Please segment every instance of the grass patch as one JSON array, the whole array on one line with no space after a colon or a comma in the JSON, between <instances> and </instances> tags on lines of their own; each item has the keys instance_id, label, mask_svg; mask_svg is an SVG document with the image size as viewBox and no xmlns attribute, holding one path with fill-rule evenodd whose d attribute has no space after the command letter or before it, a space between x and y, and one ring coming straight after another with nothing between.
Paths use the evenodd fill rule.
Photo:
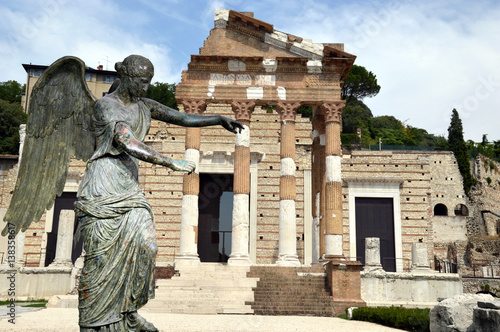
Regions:
<instances>
[{"instance_id":1,"label":"grass patch","mask_svg":"<svg viewBox=\"0 0 500 332\"><path fill-rule=\"evenodd\" d=\"M45 307L48 301L46 300L32 300L28 301L15 301L14 303L19 306L24 307ZM4 305L8 305L12 302L8 301L0 301L0 306Z\"/></svg>"},{"instance_id":2,"label":"grass patch","mask_svg":"<svg viewBox=\"0 0 500 332\"><path fill-rule=\"evenodd\" d=\"M430 309L405 308L401 307L361 307L353 311L353 320L367 321L391 327L402 329L407 331L422 332L430 331L429 326L430 323L429 316Z\"/></svg>"}]
</instances>

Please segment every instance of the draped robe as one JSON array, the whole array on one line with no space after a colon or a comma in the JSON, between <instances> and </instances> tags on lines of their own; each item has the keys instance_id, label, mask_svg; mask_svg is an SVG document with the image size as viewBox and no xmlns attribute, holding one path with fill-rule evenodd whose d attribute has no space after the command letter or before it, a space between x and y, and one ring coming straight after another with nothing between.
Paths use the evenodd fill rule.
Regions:
<instances>
[{"instance_id":1,"label":"draped robe","mask_svg":"<svg viewBox=\"0 0 500 332\"><path fill-rule=\"evenodd\" d=\"M79 286L79 323L82 331L135 331L134 326L137 322L131 321L127 313L136 311L154 296L154 272L157 249L152 210L139 186L138 177L138 161L122 150L114 141L114 128L117 123L123 122L130 126L136 138L142 142L150 129L151 115L140 98L137 103L138 107L132 110L124 107L109 107L109 103L104 105L98 101L94 108L94 123L96 131L97 145L95 153L89 161L77 195L78 199L75 206L79 220L79 231L84 240L85 259Z\"/></svg>"}]
</instances>

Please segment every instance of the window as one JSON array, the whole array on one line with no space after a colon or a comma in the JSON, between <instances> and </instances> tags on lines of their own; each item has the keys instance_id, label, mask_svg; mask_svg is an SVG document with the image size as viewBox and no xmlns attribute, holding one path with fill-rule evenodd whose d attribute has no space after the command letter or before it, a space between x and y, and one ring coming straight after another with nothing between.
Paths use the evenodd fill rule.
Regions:
<instances>
[{"instance_id":1,"label":"window","mask_svg":"<svg viewBox=\"0 0 500 332\"><path fill-rule=\"evenodd\" d=\"M454 211L456 216L468 216L468 208L463 204L458 204L455 208L455 210Z\"/></svg>"},{"instance_id":2,"label":"window","mask_svg":"<svg viewBox=\"0 0 500 332\"><path fill-rule=\"evenodd\" d=\"M43 71L42 69L31 69L30 74L30 76L35 77L40 77L42 75Z\"/></svg>"},{"instance_id":3,"label":"window","mask_svg":"<svg viewBox=\"0 0 500 332\"><path fill-rule=\"evenodd\" d=\"M446 205L439 203L440 204L436 204L434 208L434 215L437 216L447 216L448 214L447 208Z\"/></svg>"},{"instance_id":4,"label":"window","mask_svg":"<svg viewBox=\"0 0 500 332\"><path fill-rule=\"evenodd\" d=\"M91 73L86 73L85 78L86 81L92 81L93 79L93 74Z\"/></svg>"},{"instance_id":5,"label":"window","mask_svg":"<svg viewBox=\"0 0 500 332\"><path fill-rule=\"evenodd\" d=\"M106 83L113 83L115 79L115 77L111 75L104 75L103 78L103 82Z\"/></svg>"}]
</instances>

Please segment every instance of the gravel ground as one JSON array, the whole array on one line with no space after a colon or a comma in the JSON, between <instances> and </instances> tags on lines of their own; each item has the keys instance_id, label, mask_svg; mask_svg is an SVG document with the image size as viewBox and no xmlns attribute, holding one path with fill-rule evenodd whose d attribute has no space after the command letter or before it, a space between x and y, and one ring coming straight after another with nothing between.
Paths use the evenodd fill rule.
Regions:
<instances>
[{"instance_id":1,"label":"gravel ground","mask_svg":"<svg viewBox=\"0 0 500 332\"><path fill-rule=\"evenodd\" d=\"M366 322L350 321L337 318L301 316L270 316L248 315L203 315L167 314L146 312L142 315L151 322L161 331L174 331L178 332L191 331L209 332L236 331L256 331L260 332L269 331L347 331L351 332L366 331L372 332L391 331L402 331L397 329L390 328ZM78 321L78 309L49 308L31 312L16 313L15 324L10 324L4 316L0 321L0 331L9 331L50 332L54 331L79 332Z\"/></svg>"}]
</instances>

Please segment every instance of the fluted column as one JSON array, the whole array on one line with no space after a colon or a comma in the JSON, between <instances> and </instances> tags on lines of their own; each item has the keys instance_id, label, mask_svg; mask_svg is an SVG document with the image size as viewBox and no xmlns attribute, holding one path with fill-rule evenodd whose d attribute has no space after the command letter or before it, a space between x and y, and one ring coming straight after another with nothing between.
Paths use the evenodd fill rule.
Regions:
<instances>
[{"instance_id":1,"label":"fluted column","mask_svg":"<svg viewBox=\"0 0 500 332\"><path fill-rule=\"evenodd\" d=\"M196 163L196 170L190 174L184 174L183 185L183 195L181 215L180 245L179 252L176 256L175 260L176 264L181 263L196 264L200 262L197 250L198 226L199 211L198 211L199 177L198 168L200 157L200 128L194 127L186 127L185 150L185 159ZM195 114L200 114L204 112L206 108L206 104L205 100L182 100L182 104L184 108L184 113Z\"/></svg>"},{"instance_id":2,"label":"fluted column","mask_svg":"<svg viewBox=\"0 0 500 332\"><path fill-rule=\"evenodd\" d=\"M236 100L231 103L232 109L236 116L236 120L240 122L244 127L241 133L236 133L234 161L233 200L232 229L232 233L231 254L227 264L234 265L251 265L251 261L249 255L249 223L250 215L249 216L250 198L250 118L255 106L255 102L250 100Z\"/></svg>"},{"instance_id":3,"label":"fluted column","mask_svg":"<svg viewBox=\"0 0 500 332\"><path fill-rule=\"evenodd\" d=\"M325 121L325 150L326 176L325 199L325 214L324 216L326 229L325 242L325 259L334 259L343 257L342 241L343 231L342 208L341 160L341 144L340 139L343 102L330 102L321 104L321 110L324 115Z\"/></svg>"},{"instance_id":4,"label":"fluted column","mask_svg":"<svg viewBox=\"0 0 500 332\"><path fill-rule=\"evenodd\" d=\"M280 201L279 224L279 254L276 264L283 266L301 266L297 255L296 244L296 209L295 205L296 193L296 183L295 172L296 168L295 159L295 119L300 102L279 102L276 107L277 112L281 115L281 143L280 156L281 160L280 171Z\"/></svg>"},{"instance_id":5,"label":"fluted column","mask_svg":"<svg viewBox=\"0 0 500 332\"><path fill-rule=\"evenodd\" d=\"M313 130L311 134L312 144L312 199L313 221L313 263L318 263L321 259L325 252L325 226L323 218L324 212L325 167L324 146L325 142L324 123L324 118L319 109L314 109Z\"/></svg>"}]
</instances>

